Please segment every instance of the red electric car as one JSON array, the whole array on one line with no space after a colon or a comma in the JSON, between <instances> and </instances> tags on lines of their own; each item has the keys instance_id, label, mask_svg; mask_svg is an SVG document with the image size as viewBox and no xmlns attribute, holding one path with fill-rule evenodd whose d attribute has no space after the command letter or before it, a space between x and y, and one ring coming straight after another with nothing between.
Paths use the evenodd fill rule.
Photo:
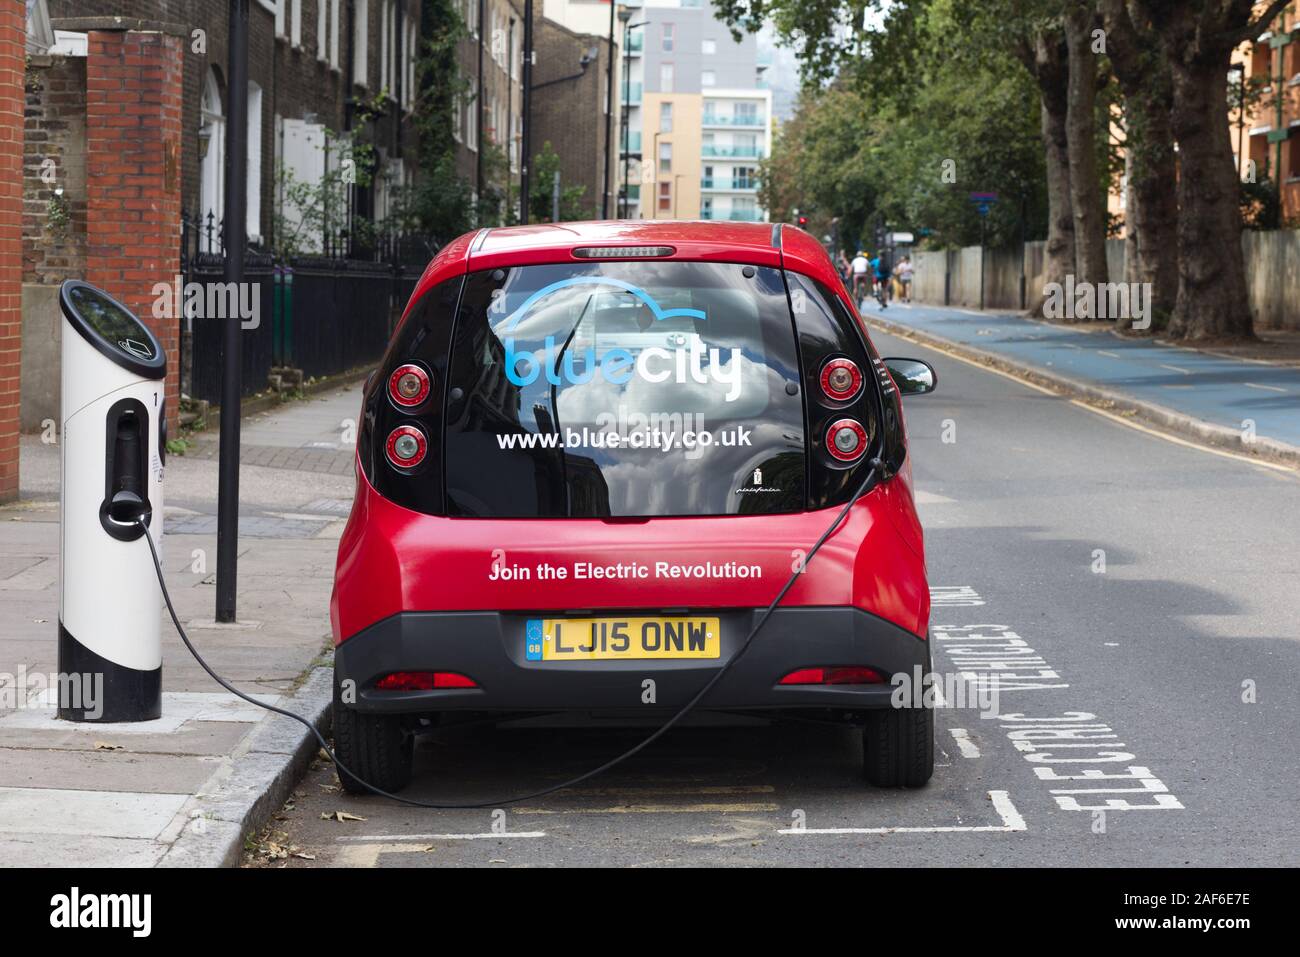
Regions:
<instances>
[{"instance_id":1,"label":"red electric car","mask_svg":"<svg viewBox=\"0 0 1300 957\"><path fill-rule=\"evenodd\" d=\"M865 778L880 786L922 786L933 773L933 710L893 706L893 677L929 674L929 599L921 529L914 506L900 395L932 391L935 371L919 360L880 359L823 247L791 226L716 222L596 222L478 230L445 246L425 271L365 396L358 437L356 498L339 549L331 612L336 651L335 741L341 762L378 788L397 790L411 779L413 733L451 712L670 715L691 699L725 663L879 459L882 480L855 503L748 648L699 705L717 711L809 714L863 725ZM349 791L365 789L344 774Z\"/></svg>"}]
</instances>

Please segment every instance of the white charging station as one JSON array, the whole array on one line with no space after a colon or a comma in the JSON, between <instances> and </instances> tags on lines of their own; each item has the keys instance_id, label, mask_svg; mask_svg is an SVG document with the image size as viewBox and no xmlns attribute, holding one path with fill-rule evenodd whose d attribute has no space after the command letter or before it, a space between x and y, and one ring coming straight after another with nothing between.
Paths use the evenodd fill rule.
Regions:
<instances>
[{"instance_id":1,"label":"white charging station","mask_svg":"<svg viewBox=\"0 0 1300 957\"><path fill-rule=\"evenodd\" d=\"M129 722L155 719L161 715L161 594L141 518L161 553L166 425L165 385L166 357L155 335L121 303L86 282L69 280L61 288L61 550L59 640L59 717L71 721Z\"/></svg>"}]
</instances>

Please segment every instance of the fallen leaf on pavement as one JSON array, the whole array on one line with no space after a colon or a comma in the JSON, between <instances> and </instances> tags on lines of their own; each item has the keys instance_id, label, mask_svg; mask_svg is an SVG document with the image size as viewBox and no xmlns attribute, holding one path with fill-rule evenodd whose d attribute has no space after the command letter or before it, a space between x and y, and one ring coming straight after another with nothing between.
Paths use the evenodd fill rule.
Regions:
<instances>
[{"instance_id":1,"label":"fallen leaf on pavement","mask_svg":"<svg viewBox=\"0 0 1300 957\"><path fill-rule=\"evenodd\" d=\"M334 820L338 822L357 821L363 822L368 819L342 811L336 811L334 812L322 812L321 819L326 820Z\"/></svg>"},{"instance_id":2,"label":"fallen leaf on pavement","mask_svg":"<svg viewBox=\"0 0 1300 957\"><path fill-rule=\"evenodd\" d=\"M96 741L94 744L94 750L106 750L110 751L119 750L124 750L123 746L101 741Z\"/></svg>"}]
</instances>

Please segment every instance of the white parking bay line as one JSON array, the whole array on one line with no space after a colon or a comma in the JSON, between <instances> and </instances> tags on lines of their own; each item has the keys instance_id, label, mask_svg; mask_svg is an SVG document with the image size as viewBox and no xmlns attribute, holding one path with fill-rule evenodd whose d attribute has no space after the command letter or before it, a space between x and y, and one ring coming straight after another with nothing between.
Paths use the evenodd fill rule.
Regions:
<instances>
[{"instance_id":1,"label":"white parking bay line","mask_svg":"<svg viewBox=\"0 0 1300 957\"><path fill-rule=\"evenodd\" d=\"M956 743L961 754L965 758L979 758L981 753L978 747L971 739L968 731L963 728L951 728L950 732Z\"/></svg>"},{"instance_id":2,"label":"white parking bay line","mask_svg":"<svg viewBox=\"0 0 1300 957\"><path fill-rule=\"evenodd\" d=\"M778 834L796 836L826 835L931 833L1012 833L1028 831L1027 824L1010 799L1007 791L996 790L987 792L1002 821L1001 825L965 826L904 826L865 828L788 828L779 830Z\"/></svg>"},{"instance_id":3,"label":"white parking bay line","mask_svg":"<svg viewBox=\"0 0 1300 957\"><path fill-rule=\"evenodd\" d=\"M336 838L336 843L381 844L392 844L408 842L424 842L442 840L485 840L527 838L541 838L547 836L545 831L506 831L504 832L403 834L346 836Z\"/></svg>"},{"instance_id":4,"label":"white parking bay line","mask_svg":"<svg viewBox=\"0 0 1300 957\"><path fill-rule=\"evenodd\" d=\"M1278 387L1247 382L1243 384L1251 388L1286 394L1286 389Z\"/></svg>"}]
</instances>

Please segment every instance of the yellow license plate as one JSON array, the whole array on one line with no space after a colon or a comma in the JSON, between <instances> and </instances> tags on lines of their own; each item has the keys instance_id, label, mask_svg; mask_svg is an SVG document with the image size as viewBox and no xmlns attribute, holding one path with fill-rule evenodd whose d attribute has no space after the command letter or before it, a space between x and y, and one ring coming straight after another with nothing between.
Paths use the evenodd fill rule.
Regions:
<instances>
[{"instance_id":1,"label":"yellow license plate","mask_svg":"<svg viewBox=\"0 0 1300 957\"><path fill-rule=\"evenodd\" d=\"M635 617L623 618L531 619L526 622L526 659L534 661L677 659L715 659L720 657L720 619L715 617Z\"/></svg>"}]
</instances>

